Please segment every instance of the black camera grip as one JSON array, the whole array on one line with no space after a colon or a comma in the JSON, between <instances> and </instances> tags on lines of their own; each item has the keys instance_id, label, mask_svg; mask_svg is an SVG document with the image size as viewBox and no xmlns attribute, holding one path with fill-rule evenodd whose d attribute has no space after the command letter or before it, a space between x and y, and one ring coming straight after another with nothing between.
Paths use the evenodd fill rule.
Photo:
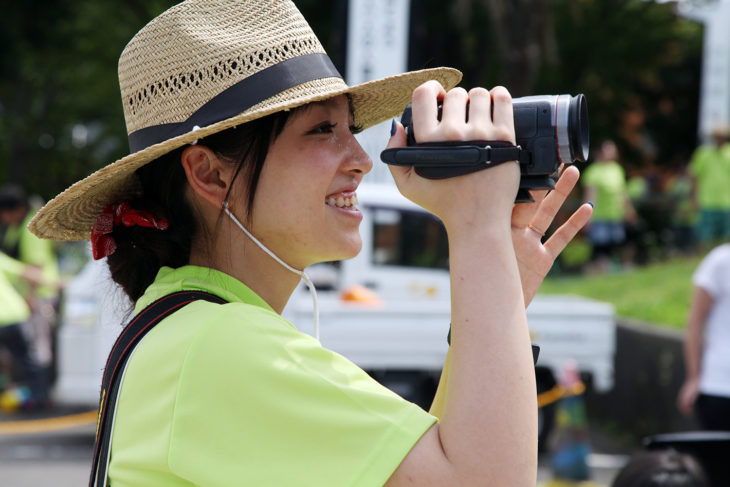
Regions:
<instances>
[{"instance_id":1,"label":"black camera grip","mask_svg":"<svg viewBox=\"0 0 730 487\"><path fill-rule=\"evenodd\" d=\"M425 143L384 150L381 154L381 161L392 165L407 166L414 166L417 174L427 179L443 179L467 174L492 167L510 161L516 161L526 165L529 161L529 153L507 141L495 141L476 140L472 141L449 141Z\"/></svg>"}]
</instances>

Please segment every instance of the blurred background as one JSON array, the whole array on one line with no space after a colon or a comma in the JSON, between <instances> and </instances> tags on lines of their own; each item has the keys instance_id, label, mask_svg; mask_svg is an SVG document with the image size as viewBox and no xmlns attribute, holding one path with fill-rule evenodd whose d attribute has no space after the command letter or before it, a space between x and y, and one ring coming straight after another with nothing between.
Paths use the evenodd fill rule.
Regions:
<instances>
[{"instance_id":1,"label":"blurred background","mask_svg":"<svg viewBox=\"0 0 730 487\"><path fill-rule=\"evenodd\" d=\"M571 364L556 362L541 372L543 403L551 407L541 447L542 482L555 481L554 453L572 426L559 407L563 397L579 397L586 416L573 447L587 446L593 478L575 480L608 484L635 452L645 449L653 434L701 430L695 416L680 414L675 401L685 378L683 345L693 290L692 274L709 251L730 238L730 202L722 199L730 180L730 28L730 0L661 1L641 0L294 0L350 84L406 70L450 65L464 72L463 87L504 85L514 97L538 94L584 94L588 102L591 148L589 160L578 165L585 177L566 203L566 213L588 199L595 202L597 221L623 233L607 240L589 229L583 231L556 262L539 296L581 296L597 304L597 317L610 305L610 381L595 388L596 378L581 366L579 379L586 389L557 389ZM0 185L23 188L30 212L74 182L129 153L117 77L117 59L129 39L152 18L177 2L164 0L39 0L32 2L4 2L0 46ZM50 400L47 407L28 407L12 379L12 358L0 348L0 392L0 460L18 479L8 485L25 485L42 480L51 456L57 459L58 476L85 474L90 418L85 407L66 409ZM58 339L69 294L65 287L88 265L85 244L65 243L52 247L60 277L50 320L51 358L46 364L51 389L58 376ZM61 416L72 418L66 428L80 428L84 439L56 432L64 427L22 424ZM50 440L38 434L77 446L81 453L67 457L41 445ZM367 131L361 140L378 167L378 151ZM715 231L702 216L706 210L723 219ZM6 240L14 223L3 220L0 237ZM376 147L384 145L383 128L375 130ZM614 173L601 173L602 163L613 163ZM566 343L568 357L583 345ZM603 182L614 177L621 182L605 188ZM543 333L544 341L562 340ZM567 215L560 214L554 225L562 223ZM381 170L371 177L387 178ZM613 213L598 210L621 207Z\"/></svg>"},{"instance_id":2,"label":"blurred background","mask_svg":"<svg viewBox=\"0 0 730 487\"><path fill-rule=\"evenodd\" d=\"M627 167L638 169L661 168L663 172L686 164L697 142L702 60L703 23L678 14L678 4L702 4L714 2L683 2L560 0L503 1L497 0L420 0L411 4L408 31L407 70L450 65L464 72L463 87L506 85L514 97L532 94L584 93L589 101L592 140L615 139ZM117 78L117 56L135 32L150 19L176 2L160 0L113 2L44 0L7 4L4 9L0 65L0 179L23 184L29 191L47 199L88 173L128 153ZM301 0L296 2L342 73L346 73L348 1L341 0Z\"/></svg>"}]
</instances>

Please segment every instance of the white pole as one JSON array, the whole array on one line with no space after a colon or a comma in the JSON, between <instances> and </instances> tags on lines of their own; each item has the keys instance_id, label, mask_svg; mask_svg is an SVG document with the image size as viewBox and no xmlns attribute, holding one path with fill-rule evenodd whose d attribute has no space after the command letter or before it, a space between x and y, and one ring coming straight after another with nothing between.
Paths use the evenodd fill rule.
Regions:
<instances>
[{"instance_id":1,"label":"white pole","mask_svg":"<svg viewBox=\"0 0 730 487\"><path fill-rule=\"evenodd\" d=\"M719 0L713 2L681 3L678 10L683 16L696 20L704 24L703 53L698 122L698 135L702 142L708 142L711 138L711 132L717 125L730 123L730 28L730 0Z\"/></svg>"},{"instance_id":2,"label":"white pole","mask_svg":"<svg viewBox=\"0 0 730 487\"><path fill-rule=\"evenodd\" d=\"M410 0L349 0L346 78L348 84L353 85L388 76L405 72L407 67ZM390 134L391 121L387 121L371 128L356 137L373 161L373 170L366 177L367 181L382 183L393 182L386 165L380 161L380 152L384 149Z\"/></svg>"}]
</instances>

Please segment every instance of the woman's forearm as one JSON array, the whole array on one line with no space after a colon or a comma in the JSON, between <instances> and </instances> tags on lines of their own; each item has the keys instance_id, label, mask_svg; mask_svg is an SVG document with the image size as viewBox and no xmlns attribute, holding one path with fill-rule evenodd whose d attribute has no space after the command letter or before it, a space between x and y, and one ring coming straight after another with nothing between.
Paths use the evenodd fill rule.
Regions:
<instances>
[{"instance_id":1,"label":"woman's forearm","mask_svg":"<svg viewBox=\"0 0 730 487\"><path fill-rule=\"evenodd\" d=\"M698 379L700 372L700 366L702 354L702 341L704 325L708 317L713 304L713 298L711 294L701 287L695 286L689 313L685 340L684 345L684 351L686 374L687 379Z\"/></svg>"},{"instance_id":2,"label":"woman's forearm","mask_svg":"<svg viewBox=\"0 0 730 487\"><path fill-rule=\"evenodd\" d=\"M460 235L450 234L452 297L452 332L449 371L444 394L439 431L445 454L452 464L467 471L482 469L485 485L534 485L536 472L537 439L535 381L527 323L517 265L508 229L493 227L488 229L473 228Z\"/></svg>"}]
</instances>

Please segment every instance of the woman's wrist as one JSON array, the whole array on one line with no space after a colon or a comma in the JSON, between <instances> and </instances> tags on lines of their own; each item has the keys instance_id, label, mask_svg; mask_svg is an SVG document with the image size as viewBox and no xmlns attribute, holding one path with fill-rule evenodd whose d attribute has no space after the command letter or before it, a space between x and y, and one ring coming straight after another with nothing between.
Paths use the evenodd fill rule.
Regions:
<instances>
[{"instance_id":1,"label":"woman's wrist","mask_svg":"<svg viewBox=\"0 0 730 487\"><path fill-rule=\"evenodd\" d=\"M480 246L486 245L495 246L503 246L512 250L512 240L510 220L509 215L503 216L496 216L492 215L486 216L478 215L471 218L452 219L452 221L444 222L449 240L452 244L465 244L472 242ZM453 251L457 249L450 249Z\"/></svg>"}]
</instances>

